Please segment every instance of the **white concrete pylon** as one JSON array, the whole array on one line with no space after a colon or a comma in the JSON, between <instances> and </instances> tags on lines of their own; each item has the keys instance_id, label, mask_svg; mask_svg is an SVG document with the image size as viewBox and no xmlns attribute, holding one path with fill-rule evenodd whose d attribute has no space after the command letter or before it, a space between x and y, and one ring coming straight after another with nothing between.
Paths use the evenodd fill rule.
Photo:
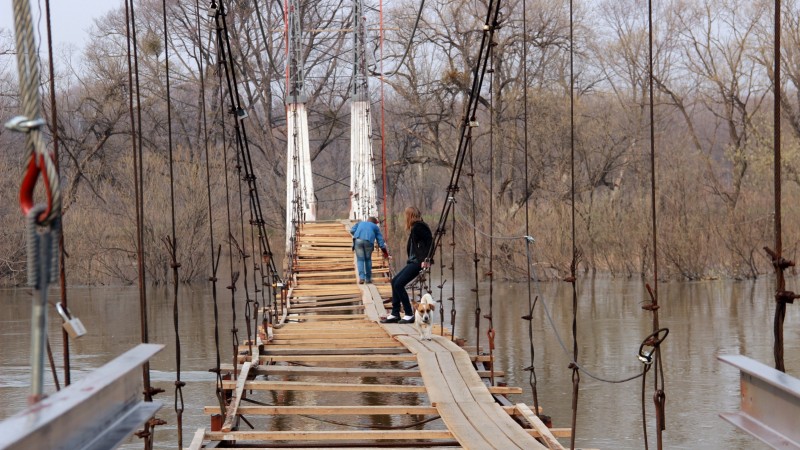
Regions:
<instances>
[{"instance_id":1,"label":"white concrete pylon","mask_svg":"<svg viewBox=\"0 0 800 450\"><path fill-rule=\"evenodd\" d=\"M287 184L286 223L287 249L290 243L289 239L293 234L293 220L295 216L295 208L299 208L301 221L316 221L316 204L310 156L307 112L304 103L287 103L286 107L287 113L287 169L286 176ZM300 199L300 204L295 204L296 199Z\"/></svg>"},{"instance_id":2,"label":"white concrete pylon","mask_svg":"<svg viewBox=\"0 0 800 450\"><path fill-rule=\"evenodd\" d=\"M371 137L371 121L369 105L368 101L357 100L351 103L351 181L350 196L351 204L349 216L351 220L365 220L370 216L378 216L376 186Z\"/></svg>"}]
</instances>

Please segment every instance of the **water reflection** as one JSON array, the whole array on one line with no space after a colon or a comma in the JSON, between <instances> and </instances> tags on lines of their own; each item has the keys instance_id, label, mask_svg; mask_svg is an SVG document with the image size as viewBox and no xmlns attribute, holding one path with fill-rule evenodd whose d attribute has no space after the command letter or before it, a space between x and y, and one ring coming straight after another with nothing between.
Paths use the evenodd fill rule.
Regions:
<instances>
[{"instance_id":1,"label":"water reflection","mask_svg":"<svg viewBox=\"0 0 800 450\"><path fill-rule=\"evenodd\" d=\"M738 371L717 361L719 353L740 353L772 366L772 320L775 309L770 279L753 282L722 281L660 284L660 325L671 329L663 348L667 401L667 429L663 438L667 448L758 449L759 443L717 417L719 412L738 409ZM578 320L579 362L594 372L608 378L622 378L643 370L636 356L641 340L651 332L651 316L640 308L647 295L641 280L597 278L579 281ZM87 327L88 334L72 346L73 380L139 343L138 295L135 288L71 288L71 308ZM547 283L533 288L533 294L549 307L558 331L569 351L564 353L540 303L535 309L532 322L539 402L557 427L568 427L571 415L571 372L567 367L571 353L572 297L568 283ZM215 359L213 305L207 288L181 288L182 378L185 382L184 443L188 443L196 428L210 424L202 406L216 404L213 375L208 372ZM578 447L643 449L640 380L622 384L607 384L582 376L579 400L577 443ZM30 293L26 290L0 290L4 311L0 323L0 419L24 409L29 383L28 364ZM527 284L494 284L494 312L497 370L505 371L508 385L523 387L524 394L511 397L513 402L533 403L528 372L522 370L531 364L528 323L520 318L528 312ZM158 397L165 405L159 415L169 423L157 431L158 448L173 448L177 443L172 398L175 365L171 292L163 287L149 291L150 340L167 346L152 362L154 385L168 391ZM475 299L468 285L459 285L456 294L456 334L467 339L467 346L475 346ZM785 332L787 372L800 378L800 310L795 304L787 309ZM220 350L223 362L229 362L232 323L229 298L220 305ZM57 365L61 368L59 324L51 321L49 328ZM298 403L309 401L306 394L285 390L274 395L293 398ZM482 315L490 312L486 286L480 292ZM274 420L285 428L307 418L283 417ZM385 396L363 393L358 396L367 402L386 402ZM482 319L480 345L487 348L487 321ZM377 426L398 425L378 416L369 424ZM647 407L652 410L652 378L648 378ZM654 440L653 417L647 418L650 443ZM445 320L449 326L450 302L445 301ZM412 382L381 378L373 383ZM46 392L54 389L48 372ZM135 439L126 448L141 448ZM245 330L240 312L237 327ZM408 424L420 418L409 417ZM412 397L417 394L393 394Z\"/></svg>"}]
</instances>

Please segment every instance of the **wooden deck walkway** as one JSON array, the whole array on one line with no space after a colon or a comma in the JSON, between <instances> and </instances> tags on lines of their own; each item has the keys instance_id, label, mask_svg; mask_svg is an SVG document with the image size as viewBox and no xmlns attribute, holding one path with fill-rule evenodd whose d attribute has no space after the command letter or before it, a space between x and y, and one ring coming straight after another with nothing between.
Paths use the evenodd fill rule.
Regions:
<instances>
[{"instance_id":1,"label":"wooden deck walkway","mask_svg":"<svg viewBox=\"0 0 800 450\"><path fill-rule=\"evenodd\" d=\"M380 324L378 318L387 314L382 300L391 297L387 266L377 251L373 261L373 284L358 285L348 226L340 222L306 224L303 228L285 320L270 330L269 339L261 343L257 360L243 350L238 375L223 385L232 394L224 423L215 430L197 429L190 449L205 448L203 443L218 448L282 448L387 448L550 449L564 448L525 404L500 406L492 395L521 394L521 388L489 386L481 379L489 374L475 369L474 363L488 357L471 355L446 337L435 335L432 341L419 340L414 325ZM220 415L219 405L204 408L207 415ZM222 366L223 371L233 371L232 365Z\"/></svg>"}]
</instances>

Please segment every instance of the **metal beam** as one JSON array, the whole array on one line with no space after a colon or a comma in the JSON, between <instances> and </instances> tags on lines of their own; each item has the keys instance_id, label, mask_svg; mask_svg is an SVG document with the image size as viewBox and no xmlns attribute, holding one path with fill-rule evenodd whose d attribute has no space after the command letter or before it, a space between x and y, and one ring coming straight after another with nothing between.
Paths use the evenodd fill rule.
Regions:
<instances>
[{"instance_id":1,"label":"metal beam","mask_svg":"<svg viewBox=\"0 0 800 450\"><path fill-rule=\"evenodd\" d=\"M104 449L115 448L154 414L162 406L158 402L143 402L141 371L142 365L165 346L154 344L140 344L76 382L0 423L0 449Z\"/></svg>"},{"instance_id":2,"label":"metal beam","mask_svg":"<svg viewBox=\"0 0 800 450\"><path fill-rule=\"evenodd\" d=\"M740 379L741 411L737 412L719 414L722 418L774 448L781 449L800 449L800 380L752 359L739 355L719 355L718 359L739 369Z\"/></svg>"}]
</instances>

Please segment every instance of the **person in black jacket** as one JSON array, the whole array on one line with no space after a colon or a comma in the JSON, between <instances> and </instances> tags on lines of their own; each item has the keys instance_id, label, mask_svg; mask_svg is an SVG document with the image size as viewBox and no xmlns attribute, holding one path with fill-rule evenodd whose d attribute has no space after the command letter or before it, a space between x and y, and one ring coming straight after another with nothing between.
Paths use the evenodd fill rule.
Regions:
<instances>
[{"instance_id":1,"label":"person in black jacket","mask_svg":"<svg viewBox=\"0 0 800 450\"><path fill-rule=\"evenodd\" d=\"M429 267L429 263L426 259L433 244L433 237L429 226L422 220L421 213L418 208L412 206L405 209L406 229L409 233L407 245L408 260L405 267L398 272L392 279L392 311L381 323L414 323L414 315L405 286L416 277L423 268ZM401 319L400 315L401 304L405 314Z\"/></svg>"}]
</instances>

